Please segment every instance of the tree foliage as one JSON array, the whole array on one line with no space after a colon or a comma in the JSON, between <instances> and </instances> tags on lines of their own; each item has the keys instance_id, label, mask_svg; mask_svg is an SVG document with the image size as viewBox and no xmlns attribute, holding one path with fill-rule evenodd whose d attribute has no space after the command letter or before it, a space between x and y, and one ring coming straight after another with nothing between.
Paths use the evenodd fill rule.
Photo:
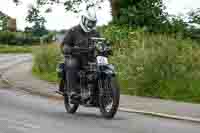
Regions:
<instances>
[{"instance_id":1,"label":"tree foliage","mask_svg":"<svg viewBox=\"0 0 200 133\"><path fill-rule=\"evenodd\" d=\"M37 4L41 6L47 5L60 4L64 5L64 6L66 10L67 11L71 11L76 13L81 11L81 5L85 4L87 7L94 6L101 8L100 2L101 3L105 1L107 0L36 0ZM13 0L13 3L14 1L17 5L19 2L19 0ZM110 0L108 1L113 1L111 0Z\"/></svg>"},{"instance_id":2,"label":"tree foliage","mask_svg":"<svg viewBox=\"0 0 200 133\"><path fill-rule=\"evenodd\" d=\"M161 21L162 22L164 18L164 14L163 9L164 11L164 6L162 0L41 0L37 0L37 5L41 6L49 4L63 4L67 12L68 11L72 11L76 13L81 11L81 6L85 4L87 7L94 6L101 8L101 4L100 3L107 1L111 3L112 10L112 14L116 23L124 24L138 25L140 26L151 25Z\"/></svg>"},{"instance_id":3,"label":"tree foliage","mask_svg":"<svg viewBox=\"0 0 200 133\"><path fill-rule=\"evenodd\" d=\"M122 0L124 1L120 1L120 11L118 15L114 18L114 22L116 23L123 24L129 24L130 26L143 27L145 26L150 27L154 27L154 25L157 25L163 23L165 20L166 22L166 14L164 11L165 8L163 4L162 0Z\"/></svg>"},{"instance_id":4,"label":"tree foliage","mask_svg":"<svg viewBox=\"0 0 200 133\"><path fill-rule=\"evenodd\" d=\"M188 18L190 25L190 27L189 32L188 32L192 39L196 39L196 40L200 41L200 8L199 8L195 10L191 10L188 14Z\"/></svg>"},{"instance_id":5,"label":"tree foliage","mask_svg":"<svg viewBox=\"0 0 200 133\"><path fill-rule=\"evenodd\" d=\"M40 7L41 9L42 5L47 4L42 0L37 0L36 6L31 5L29 8L27 18L26 16L26 21L28 21L28 22L33 24L33 27L30 28L32 32L33 35L36 36L42 36L48 33L45 27L46 20L45 19L41 14Z\"/></svg>"},{"instance_id":6,"label":"tree foliage","mask_svg":"<svg viewBox=\"0 0 200 133\"><path fill-rule=\"evenodd\" d=\"M77 13L81 11L83 5L86 5L86 8L92 6L98 7L101 8L101 3L107 1L109 1L111 5L112 11L113 20L112 23L120 25L129 25L129 27L136 28L141 27L145 29L146 31L155 32L179 33L182 32L184 35L186 31L187 33L188 24L185 20L180 17L174 16L170 16L165 10L166 8L164 4L163 5L163 0L36 0L37 6L35 7L30 8L29 13L27 17L27 21L31 23L36 22L34 23L38 25L36 26L35 24L36 29L40 29L38 27L44 26L45 20L41 15L40 12L40 8L47 7L46 11L47 13L52 11L51 6L46 6L44 5L60 4L64 6L66 10L67 11L71 11ZM188 23L195 23L200 24L200 9L196 9L198 10L192 11L189 14L189 18L190 22ZM20 1L18 0L12 0L15 1Z\"/></svg>"},{"instance_id":7,"label":"tree foliage","mask_svg":"<svg viewBox=\"0 0 200 133\"><path fill-rule=\"evenodd\" d=\"M189 16L189 22L192 23L200 24L200 8L198 8L198 9L190 11L188 14Z\"/></svg>"}]
</instances>

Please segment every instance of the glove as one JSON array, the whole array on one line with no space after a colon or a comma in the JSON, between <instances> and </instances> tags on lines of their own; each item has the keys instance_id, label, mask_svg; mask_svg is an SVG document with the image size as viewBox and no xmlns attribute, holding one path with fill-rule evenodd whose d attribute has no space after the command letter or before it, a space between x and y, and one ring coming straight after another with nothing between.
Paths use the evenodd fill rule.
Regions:
<instances>
[{"instance_id":1,"label":"glove","mask_svg":"<svg viewBox=\"0 0 200 133\"><path fill-rule=\"evenodd\" d=\"M66 45L64 45L63 49L63 53L66 54L71 54L72 51L70 46Z\"/></svg>"}]
</instances>

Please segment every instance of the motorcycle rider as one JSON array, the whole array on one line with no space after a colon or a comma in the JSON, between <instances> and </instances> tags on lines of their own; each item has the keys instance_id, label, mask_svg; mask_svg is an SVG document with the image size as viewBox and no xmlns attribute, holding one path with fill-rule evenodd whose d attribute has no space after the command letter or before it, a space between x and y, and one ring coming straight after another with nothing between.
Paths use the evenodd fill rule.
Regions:
<instances>
[{"instance_id":1,"label":"motorcycle rider","mask_svg":"<svg viewBox=\"0 0 200 133\"><path fill-rule=\"evenodd\" d=\"M70 29L69 29L64 38L63 41L60 46L62 53L66 55L69 55L69 57L66 57L65 55L65 74L67 77L69 84L68 82L69 87L72 92L71 96L73 96L76 98L80 98L80 89L79 85L77 81L78 77L78 73L82 68L88 61L89 60L87 56L82 55L78 55L76 56L72 55L71 50L73 47L88 48L88 44L89 38L94 37L100 37L100 34L95 30L97 22L96 11L94 10L95 9L91 7L87 9L86 10L81 16L81 19L79 24ZM63 87L60 87L59 91L64 92Z\"/></svg>"}]
</instances>

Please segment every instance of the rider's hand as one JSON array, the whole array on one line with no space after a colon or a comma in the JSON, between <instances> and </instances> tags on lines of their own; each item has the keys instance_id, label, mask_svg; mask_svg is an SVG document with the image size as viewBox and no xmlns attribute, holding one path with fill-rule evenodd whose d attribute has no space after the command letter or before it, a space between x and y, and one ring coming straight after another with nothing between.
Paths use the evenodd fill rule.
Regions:
<instances>
[{"instance_id":1,"label":"rider's hand","mask_svg":"<svg viewBox=\"0 0 200 133\"><path fill-rule=\"evenodd\" d=\"M71 47L67 45L64 45L63 50L64 54L71 54Z\"/></svg>"}]
</instances>

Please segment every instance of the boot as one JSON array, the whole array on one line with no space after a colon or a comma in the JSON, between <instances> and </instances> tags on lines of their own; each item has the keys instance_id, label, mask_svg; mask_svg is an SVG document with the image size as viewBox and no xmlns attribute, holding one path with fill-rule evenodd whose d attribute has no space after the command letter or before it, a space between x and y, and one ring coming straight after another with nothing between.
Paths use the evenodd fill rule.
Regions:
<instances>
[{"instance_id":1,"label":"boot","mask_svg":"<svg viewBox=\"0 0 200 133\"><path fill-rule=\"evenodd\" d=\"M72 96L70 96L72 100L72 101L79 102L80 104L81 98L80 88L75 88L77 89L73 89L70 95Z\"/></svg>"},{"instance_id":2,"label":"boot","mask_svg":"<svg viewBox=\"0 0 200 133\"><path fill-rule=\"evenodd\" d=\"M57 93L64 96L64 80L61 80L59 83L59 87L57 91L55 92Z\"/></svg>"}]
</instances>

